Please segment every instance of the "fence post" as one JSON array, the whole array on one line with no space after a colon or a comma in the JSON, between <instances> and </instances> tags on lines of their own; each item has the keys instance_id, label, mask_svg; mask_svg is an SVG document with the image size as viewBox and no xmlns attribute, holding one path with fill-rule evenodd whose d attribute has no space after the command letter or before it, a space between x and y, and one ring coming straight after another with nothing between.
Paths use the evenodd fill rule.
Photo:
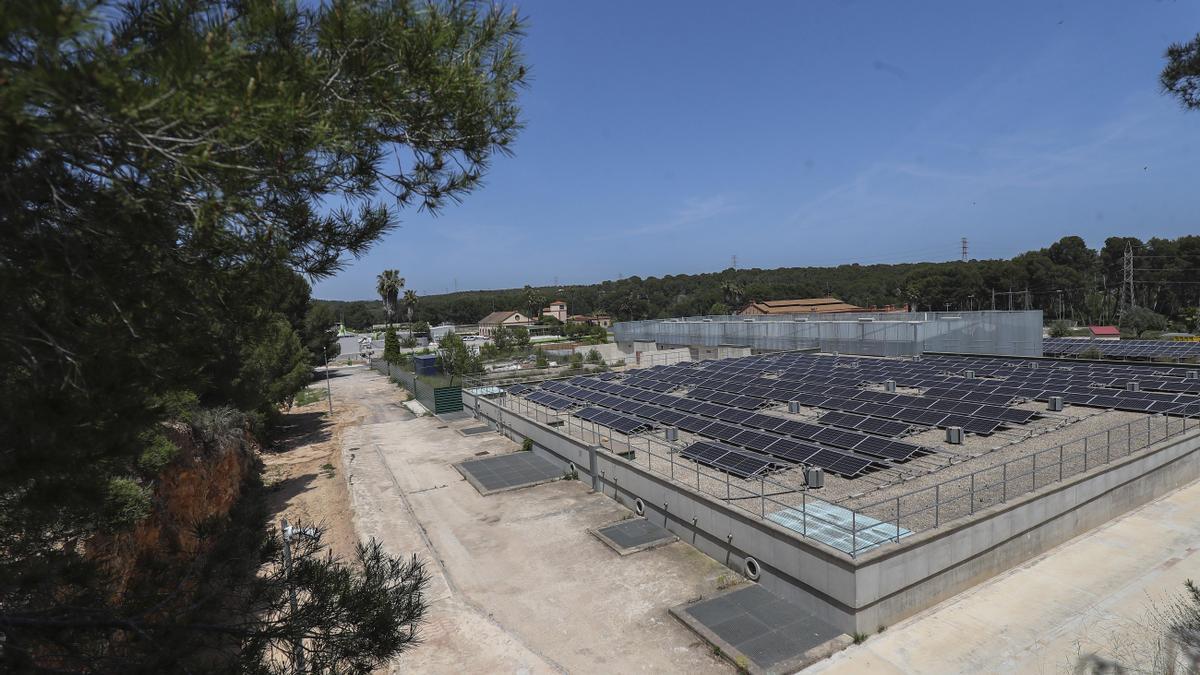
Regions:
<instances>
[{"instance_id":1,"label":"fence post","mask_svg":"<svg viewBox=\"0 0 1200 675\"><path fill-rule=\"evenodd\" d=\"M730 500L730 474L726 471L726 485L727 489L726 502L728 503Z\"/></svg>"},{"instance_id":2,"label":"fence post","mask_svg":"<svg viewBox=\"0 0 1200 675\"><path fill-rule=\"evenodd\" d=\"M1058 479L1060 483L1063 479L1064 450L1064 446L1060 443L1059 450L1059 475Z\"/></svg>"},{"instance_id":3,"label":"fence post","mask_svg":"<svg viewBox=\"0 0 1200 675\"><path fill-rule=\"evenodd\" d=\"M1111 462L1111 428L1106 431L1106 463Z\"/></svg>"},{"instance_id":4,"label":"fence post","mask_svg":"<svg viewBox=\"0 0 1200 675\"><path fill-rule=\"evenodd\" d=\"M856 516L856 512L852 510L852 546L851 557L854 558L856 557L857 549L857 535Z\"/></svg>"},{"instance_id":5,"label":"fence post","mask_svg":"<svg viewBox=\"0 0 1200 675\"><path fill-rule=\"evenodd\" d=\"M975 502L975 471L970 474L971 481L970 488L970 514L974 514Z\"/></svg>"},{"instance_id":6,"label":"fence post","mask_svg":"<svg viewBox=\"0 0 1200 675\"><path fill-rule=\"evenodd\" d=\"M760 518L765 519L765 477L760 476Z\"/></svg>"},{"instance_id":7,"label":"fence post","mask_svg":"<svg viewBox=\"0 0 1200 675\"><path fill-rule=\"evenodd\" d=\"M1007 468L1009 463L1005 462L1002 466L1002 498L1001 503L1005 502L1007 498Z\"/></svg>"},{"instance_id":8,"label":"fence post","mask_svg":"<svg viewBox=\"0 0 1200 675\"><path fill-rule=\"evenodd\" d=\"M901 528L900 521L901 517L899 497L898 495L896 498L896 542L899 543L900 539L900 532Z\"/></svg>"},{"instance_id":9,"label":"fence post","mask_svg":"<svg viewBox=\"0 0 1200 675\"><path fill-rule=\"evenodd\" d=\"M935 528L939 527L940 523L940 483L935 485Z\"/></svg>"},{"instance_id":10,"label":"fence post","mask_svg":"<svg viewBox=\"0 0 1200 675\"><path fill-rule=\"evenodd\" d=\"M1036 450L1033 454L1033 461L1032 476L1031 480L1032 484L1032 491L1037 491L1037 456L1038 454Z\"/></svg>"}]
</instances>

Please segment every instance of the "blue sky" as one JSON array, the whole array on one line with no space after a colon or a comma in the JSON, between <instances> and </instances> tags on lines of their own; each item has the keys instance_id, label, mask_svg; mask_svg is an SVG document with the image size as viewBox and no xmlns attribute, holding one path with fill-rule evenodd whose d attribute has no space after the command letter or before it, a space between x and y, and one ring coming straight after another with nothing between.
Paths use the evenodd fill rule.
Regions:
<instances>
[{"instance_id":1,"label":"blue sky","mask_svg":"<svg viewBox=\"0 0 1200 675\"><path fill-rule=\"evenodd\" d=\"M739 268L954 259L965 235L972 257L1008 257L1075 233L1097 247L1110 235L1175 236L1200 233L1200 198L1194 157L1200 156L1200 113L1187 113L1157 90L1165 46L1200 33L1200 2L1105 1L877 2L523 2L517 6L529 21L526 50L532 81L523 98L525 129L511 158L497 158L483 188L437 215L403 212L402 226L335 277L317 283L316 298L372 299L377 272L396 267L418 293L572 283L722 270L736 254Z\"/></svg>"}]
</instances>

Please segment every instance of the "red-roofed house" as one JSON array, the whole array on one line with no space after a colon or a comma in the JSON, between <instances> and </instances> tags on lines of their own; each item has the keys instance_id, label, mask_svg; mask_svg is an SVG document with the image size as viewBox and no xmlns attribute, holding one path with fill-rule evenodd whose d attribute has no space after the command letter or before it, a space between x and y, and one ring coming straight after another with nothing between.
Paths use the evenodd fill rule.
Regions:
<instances>
[{"instance_id":1,"label":"red-roofed house","mask_svg":"<svg viewBox=\"0 0 1200 675\"><path fill-rule=\"evenodd\" d=\"M541 317L549 316L554 318L563 323L567 321L568 315L566 302L562 300L555 300L549 304L549 306L541 310Z\"/></svg>"},{"instance_id":2,"label":"red-roofed house","mask_svg":"<svg viewBox=\"0 0 1200 675\"><path fill-rule=\"evenodd\" d=\"M1088 326L1090 336L1097 339L1114 340L1120 340L1120 330L1115 326Z\"/></svg>"}]
</instances>

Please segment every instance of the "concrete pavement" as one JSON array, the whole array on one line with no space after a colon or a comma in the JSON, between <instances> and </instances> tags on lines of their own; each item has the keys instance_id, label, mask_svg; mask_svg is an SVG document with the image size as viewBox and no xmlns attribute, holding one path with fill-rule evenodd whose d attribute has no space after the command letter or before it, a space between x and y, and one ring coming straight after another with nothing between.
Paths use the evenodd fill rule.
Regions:
<instances>
[{"instance_id":1,"label":"concrete pavement","mask_svg":"<svg viewBox=\"0 0 1200 675\"><path fill-rule=\"evenodd\" d=\"M455 428L478 425L473 419L447 424L432 416L416 417L399 405L400 391L372 370L354 367L332 381L335 399L350 399L362 410L359 421L343 431L343 453L358 535L380 539L391 554L418 554L428 563L431 574L429 621L421 633L425 643L402 656L392 667L392 672L680 672L697 673L728 672L732 669L666 611L668 607L712 593L735 576L731 572L684 543L675 543L623 558L587 532L630 515L629 511L577 481L563 481L482 497L450 464L487 453L493 455L518 450L515 444L493 433L464 437Z\"/></svg>"},{"instance_id":2,"label":"concrete pavement","mask_svg":"<svg viewBox=\"0 0 1200 675\"><path fill-rule=\"evenodd\" d=\"M1184 580L1200 578L1200 483L1195 483L1077 538L1025 564L903 622L808 669L805 673L1071 673L1083 655L1095 654L1143 669L1151 662L1158 637L1156 613L1183 591Z\"/></svg>"}]
</instances>

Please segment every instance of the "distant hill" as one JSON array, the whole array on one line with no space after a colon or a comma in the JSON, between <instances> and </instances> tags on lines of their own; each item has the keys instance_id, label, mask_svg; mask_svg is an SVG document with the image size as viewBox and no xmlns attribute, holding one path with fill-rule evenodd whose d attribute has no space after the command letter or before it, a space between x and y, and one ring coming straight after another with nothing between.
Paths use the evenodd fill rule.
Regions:
<instances>
[{"instance_id":1,"label":"distant hill","mask_svg":"<svg viewBox=\"0 0 1200 675\"><path fill-rule=\"evenodd\" d=\"M1142 241L1135 238L1109 237L1101 249L1090 249L1080 237L1068 236L1043 249L1021 254L1010 260L977 260L948 262L726 270L713 273L640 278L636 276L597 284L515 288L422 296L413 319L431 322L474 323L493 310L512 309L535 313L553 299L565 299L572 314L606 312L620 320L711 314L735 311L749 301L832 296L862 307L907 303L919 310L962 310L991 308L995 291L995 308L1025 308L1027 288L1029 307L1043 310L1048 320L1060 317L1082 323L1112 323L1123 273L1122 260L1128 242L1135 251L1135 302L1181 322L1189 320L1200 299L1200 236ZM380 300L361 301L324 301L351 326L364 326L385 320Z\"/></svg>"}]
</instances>

